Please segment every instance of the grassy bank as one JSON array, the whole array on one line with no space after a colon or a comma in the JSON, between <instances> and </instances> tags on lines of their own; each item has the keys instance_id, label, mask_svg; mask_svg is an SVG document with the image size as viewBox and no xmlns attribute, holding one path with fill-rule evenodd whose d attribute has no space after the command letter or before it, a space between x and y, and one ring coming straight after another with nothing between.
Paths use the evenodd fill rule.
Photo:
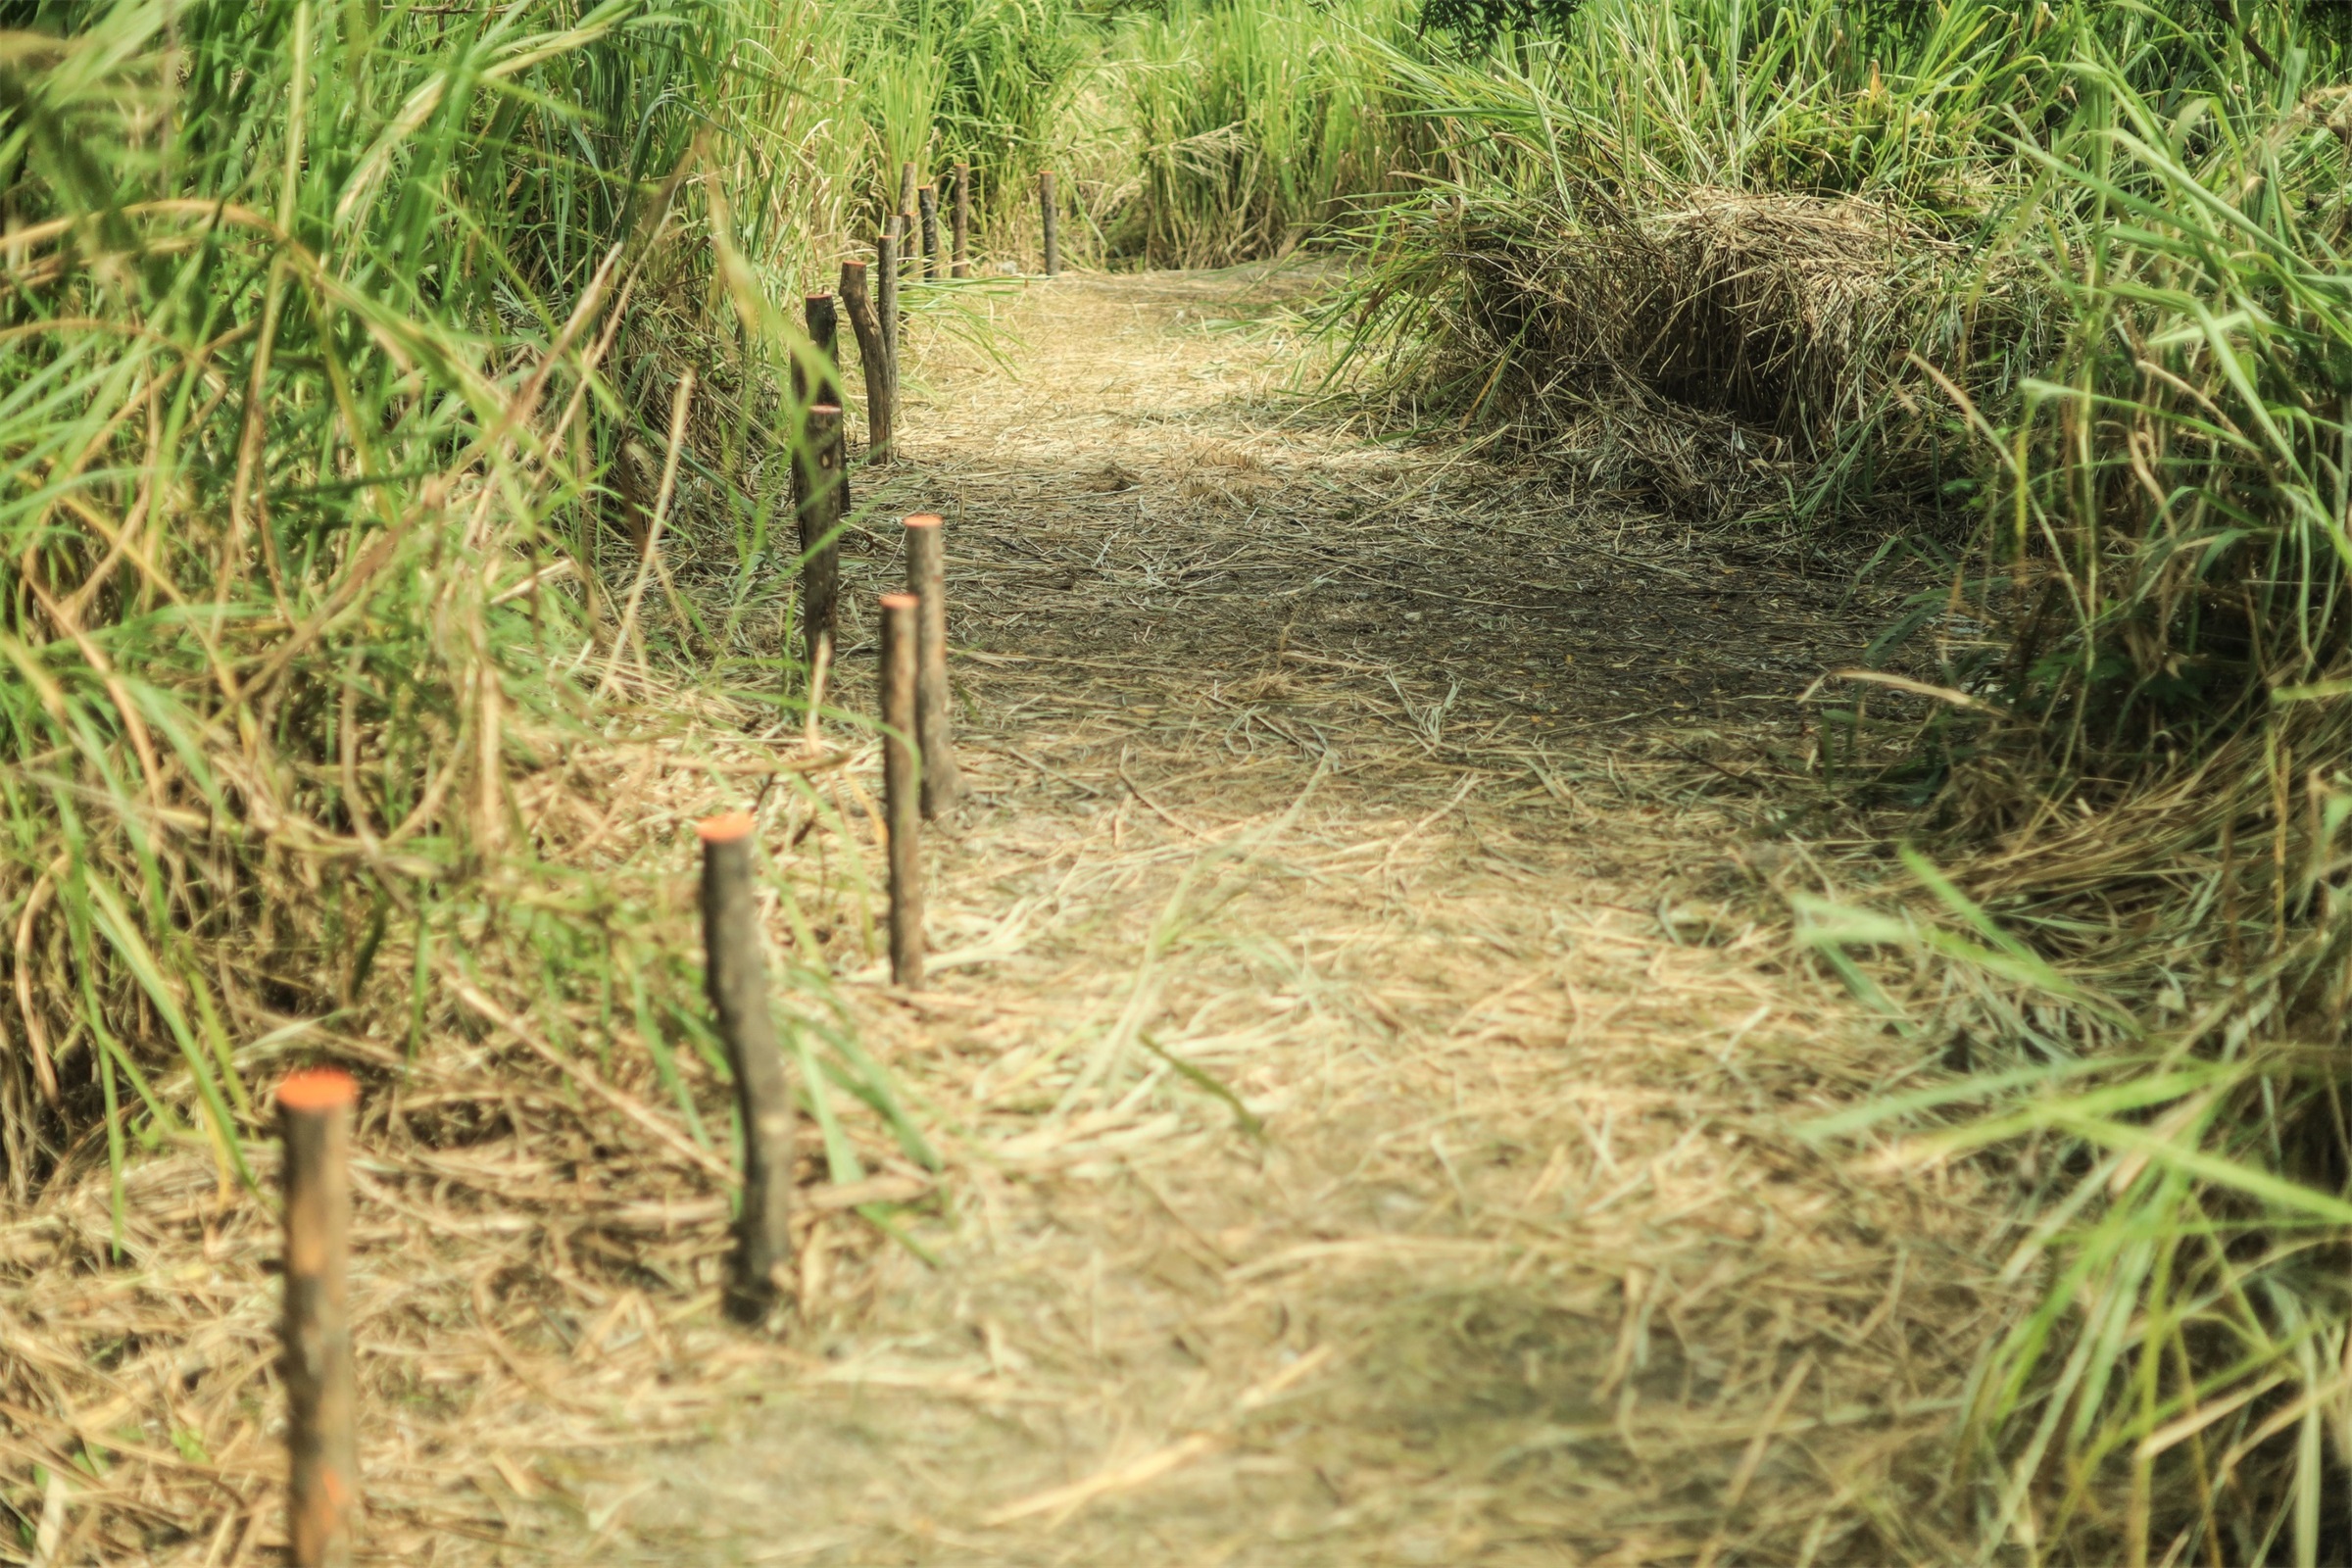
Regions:
<instances>
[{"instance_id":1,"label":"grassy bank","mask_svg":"<svg viewBox=\"0 0 2352 1568\"><path fill-rule=\"evenodd\" d=\"M1355 305L1359 343L1383 357L1405 418L1446 418L1553 455L1585 485L1736 527L1799 538L1856 530L1941 562L1943 580L1883 645L1916 694L1824 709L1823 783L1918 852L1881 876L1874 906L1806 906L1821 952L1918 951L1930 986L1887 1004L1948 1083L1824 1132L1909 1127L1912 1157L2014 1159L2023 1184L2011 1275L2042 1282L2043 1306L1990 1348L1971 1420L1969 1497L1987 1548L2071 1560L2329 1560L2345 1539L2342 1240L2351 1153L2340 1109L2347 968L2341 827L2352 808L2344 757L2347 382L2345 54L2328 11L2147 6L1591 4L1561 36L1453 67L1389 56L1431 112L1485 130L1465 171L1395 216L1397 233Z\"/></svg>"},{"instance_id":2,"label":"grassy bank","mask_svg":"<svg viewBox=\"0 0 2352 1568\"><path fill-rule=\"evenodd\" d=\"M888 150L860 120L836 19L813 4L385 9L284 3L59 7L8 40L0 200L6 211L0 684L0 1156L13 1208L0 1273L27 1337L0 1370L12 1442L79 1494L127 1489L82 1544L117 1561L186 1549L205 1488L261 1461L206 1448L247 1432L253 1371L232 1353L260 1321L256 1212L238 1193L269 1157L268 1088L290 1063L333 1058L368 1080L364 1139L393 1212L443 1214L412 1248L382 1333L482 1351L574 1290L623 1290L655 1268L690 1291L701 1263L661 1264L613 1219L633 1195L723 1205L728 1104L677 876L694 813L760 800L770 818L799 811L817 842L770 885L845 939L832 948L802 919L784 998L832 1178L930 1152L826 998L828 969L857 953L862 873L836 810L760 736L800 724L784 464L801 420L784 368L808 348L776 303L828 276ZM495 1292L439 1242L474 1234L479 1204L448 1162L483 1147L577 1160L603 1197L523 1230ZM423 1518L450 1500L415 1452L467 1452L483 1413L396 1358L369 1371L418 1424L377 1471L385 1519ZM199 1299L152 1275L200 1246L227 1272ZM0 1494L29 1544L45 1502L40 1474L19 1465ZM209 1166L218 1200L169 1201ZM73 1304L85 1279L119 1284L102 1307Z\"/></svg>"}]
</instances>

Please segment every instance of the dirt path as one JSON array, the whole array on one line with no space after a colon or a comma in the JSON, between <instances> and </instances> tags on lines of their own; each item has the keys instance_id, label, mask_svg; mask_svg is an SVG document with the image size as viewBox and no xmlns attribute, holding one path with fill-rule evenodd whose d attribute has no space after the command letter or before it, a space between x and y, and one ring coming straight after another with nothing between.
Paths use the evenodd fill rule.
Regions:
<instances>
[{"instance_id":1,"label":"dirt path","mask_svg":"<svg viewBox=\"0 0 2352 1568\"><path fill-rule=\"evenodd\" d=\"M983 796L935 854L932 991L908 1002L856 987L860 1028L952 1123L946 1207L914 1236L940 1266L894 1248L856 1269L830 1262L846 1217L823 1219L812 1241L801 1368L706 1444L582 1480L602 1562L1175 1564L1935 1560L1953 1554L1915 1497L1958 1391L1955 1341L1984 1269L1966 1193L1927 1175L1875 1177L1804 1146L1790 1127L1919 1065L1789 958L1769 882L1805 876L1802 852L1743 853L1775 749L1801 751L1795 695L1863 641L1882 607L1841 603L1847 586L1696 547L1680 528L1565 509L1526 476L1378 445L1279 394L1302 348L1272 302L1304 285L1237 274L1066 280L998 302L1021 343L1008 368L940 344L915 410L908 495L950 512L967 774ZM860 606L893 565L880 550L850 561Z\"/></svg>"}]
</instances>

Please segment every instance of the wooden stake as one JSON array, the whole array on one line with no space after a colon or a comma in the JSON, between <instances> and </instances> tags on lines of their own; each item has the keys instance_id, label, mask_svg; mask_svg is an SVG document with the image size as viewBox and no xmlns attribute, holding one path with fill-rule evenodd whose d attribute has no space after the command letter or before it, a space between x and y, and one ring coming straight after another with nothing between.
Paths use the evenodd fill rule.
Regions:
<instances>
[{"instance_id":1,"label":"wooden stake","mask_svg":"<svg viewBox=\"0 0 2352 1568\"><path fill-rule=\"evenodd\" d=\"M341 1568L351 1562L360 1498L356 1455L356 1378L349 1321L347 1275L350 1218L348 1145L357 1085L349 1075L330 1068L290 1073L276 1093L283 1149L284 1266L283 1372L288 1400L289 1491L288 1536L295 1568Z\"/></svg>"},{"instance_id":2,"label":"wooden stake","mask_svg":"<svg viewBox=\"0 0 2352 1568\"><path fill-rule=\"evenodd\" d=\"M920 814L934 820L957 804L965 795L952 744L952 703L947 661L947 623L943 519L935 514L915 514L904 518L908 591L919 601L916 636L916 738L921 760Z\"/></svg>"},{"instance_id":3,"label":"wooden stake","mask_svg":"<svg viewBox=\"0 0 2352 1568\"><path fill-rule=\"evenodd\" d=\"M919 601L913 594L896 593L881 595L882 720L885 727L885 803L890 899L889 929L893 983L902 987L918 989L923 981L924 943L920 874L916 680Z\"/></svg>"},{"instance_id":4,"label":"wooden stake","mask_svg":"<svg viewBox=\"0 0 2352 1568\"><path fill-rule=\"evenodd\" d=\"M743 1135L743 1185L729 1306L740 1319L763 1319L790 1275L793 1256L788 1223L793 1193L797 1125L783 1059L770 1012L754 888L755 818L739 811L710 818L697 824L704 855L701 896L707 966L707 990L732 1073Z\"/></svg>"},{"instance_id":5,"label":"wooden stake","mask_svg":"<svg viewBox=\"0 0 2352 1568\"><path fill-rule=\"evenodd\" d=\"M887 462L892 437L895 401L891 360L879 317L867 289L867 266L862 260L845 260L841 266L840 300L858 343L867 404L868 442L867 459L870 463Z\"/></svg>"},{"instance_id":6,"label":"wooden stake","mask_svg":"<svg viewBox=\"0 0 2352 1568\"><path fill-rule=\"evenodd\" d=\"M794 366L795 400L839 406L842 402L838 348L838 318L833 295L817 293L805 296L805 316L808 335L817 357L812 376L806 374L797 361Z\"/></svg>"},{"instance_id":7,"label":"wooden stake","mask_svg":"<svg viewBox=\"0 0 2352 1568\"><path fill-rule=\"evenodd\" d=\"M953 168L953 252L952 276L958 278L968 278L971 274L969 255L970 216L970 171L968 163L958 162Z\"/></svg>"},{"instance_id":8,"label":"wooden stake","mask_svg":"<svg viewBox=\"0 0 2352 1568\"><path fill-rule=\"evenodd\" d=\"M1043 230L1044 263L1046 275L1050 277L1056 275L1059 270L1059 257L1057 239L1057 207L1055 175L1052 170L1041 172L1039 184Z\"/></svg>"},{"instance_id":9,"label":"wooden stake","mask_svg":"<svg viewBox=\"0 0 2352 1568\"><path fill-rule=\"evenodd\" d=\"M804 439L793 453L793 493L802 554L803 612L807 661L813 666L819 640L832 640L837 629L839 570L837 532L844 509L841 412L837 406L820 404L808 410Z\"/></svg>"},{"instance_id":10,"label":"wooden stake","mask_svg":"<svg viewBox=\"0 0 2352 1568\"><path fill-rule=\"evenodd\" d=\"M917 192L923 253L923 270L926 279L936 281L940 275L940 240L938 224L938 205L936 187L927 184L920 187Z\"/></svg>"},{"instance_id":11,"label":"wooden stake","mask_svg":"<svg viewBox=\"0 0 2352 1568\"><path fill-rule=\"evenodd\" d=\"M917 166L914 160L907 160L903 163L900 194L897 206L901 215L909 215L915 210L917 185Z\"/></svg>"},{"instance_id":12,"label":"wooden stake","mask_svg":"<svg viewBox=\"0 0 2352 1568\"><path fill-rule=\"evenodd\" d=\"M894 394L898 381L900 337L899 297L906 220L904 215L895 214L890 217L877 243L876 275L874 279L875 306L881 322Z\"/></svg>"}]
</instances>

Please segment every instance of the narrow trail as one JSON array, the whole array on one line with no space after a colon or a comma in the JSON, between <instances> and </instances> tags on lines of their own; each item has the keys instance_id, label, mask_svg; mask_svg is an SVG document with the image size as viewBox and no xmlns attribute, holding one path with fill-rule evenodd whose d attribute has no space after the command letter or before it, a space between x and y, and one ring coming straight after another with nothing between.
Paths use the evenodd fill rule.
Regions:
<instances>
[{"instance_id":1,"label":"narrow trail","mask_svg":"<svg viewBox=\"0 0 2352 1568\"><path fill-rule=\"evenodd\" d=\"M1807 878L1802 851L1743 851L1773 749L1800 750L1798 693L1859 649L1884 609L1762 558L1733 562L1667 526L1565 510L1528 475L1381 445L1280 393L1300 353L1278 300L1313 282L1242 272L1067 279L1001 299L1009 364L935 344L912 427L908 497L949 511L965 770L981 797L932 851L933 989L909 1000L854 985L860 1030L951 1124L946 1208L917 1238L938 1268L893 1247L861 1273L828 1265L838 1213L812 1233L798 1367L704 1443L621 1467L587 1489L596 1561L664 1563L1348 1564L1939 1560L1958 1554L1916 1501L1958 1394L1984 1222L1960 1175L1870 1173L1791 1129L1917 1068L1911 1051L1792 961L1770 884ZM882 542L848 561L857 607L896 568ZM847 700L863 703L872 659L852 654Z\"/></svg>"}]
</instances>

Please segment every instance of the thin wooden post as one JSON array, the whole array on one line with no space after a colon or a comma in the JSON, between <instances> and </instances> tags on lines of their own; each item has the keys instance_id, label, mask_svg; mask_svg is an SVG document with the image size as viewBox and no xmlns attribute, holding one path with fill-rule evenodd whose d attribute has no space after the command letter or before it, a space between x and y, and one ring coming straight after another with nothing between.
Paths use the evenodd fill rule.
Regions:
<instances>
[{"instance_id":1,"label":"thin wooden post","mask_svg":"<svg viewBox=\"0 0 2352 1568\"><path fill-rule=\"evenodd\" d=\"M881 321L894 392L897 384L900 341L899 298L906 225L905 215L895 214L890 217L877 242L876 276L874 280L875 304Z\"/></svg>"},{"instance_id":2,"label":"thin wooden post","mask_svg":"<svg viewBox=\"0 0 2352 1568\"><path fill-rule=\"evenodd\" d=\"M914 160L903 161L900 191L897 207L901 215L910 215L915 211L917 184L917 166Z\"/></svg>"},{"instance_id":3,"label":"thin wooden post","mask_svg":"<svg viewBox=\"0 0 2352 1568\"><path fill-rule=\"evenodd\" d=\"M853 259L842 262L840 280L840 300L858 343L867 406L868 443L867 462L886 463L891 443L895 404L890 358L880 320L868 292L866 263Z\"/></svg>"},{"instance_id":4,"label":"thin wooden post","mask_svg":"<svg viewBox=\"0 0 2352 1568\"><path fill-rule=\"evenodd\" d=\"M357 1085L347 1072L321 1069L291 1073L276 1093L283 1149L284 1247L283 1374L288 1397L289 1543L295 1568L342 1568L351 1562L360 1501L356 1450L357 1393L347 1285L350 1216L348 1147Z\"/></svg>"},{"instance_id":5,"label":"thin wooden post","mask_svg":"<svg viewBox=\"0 0 2352 1568\"><path fill-rule=\"evenodd\" d=\"M947 622L943 517L934 514L914 514L904 518L908 591L917 597L919 608L916 629L916 737L921 762L921 815L934 820L963 799L964 790L954 754L952 736L952 702L947 663Z\"/></svg>"},{"instance_id":6,"label":"thin wooden post","mask_svg":"<svg viewBox=\"0 0 2352 1568\"><path fill-rule=\"evenodd\" d=\"M1056 179L1053 170L1041 171L1039 188L1042 218L1045 274L1050 277L1056 275L1059 270L1059 256L1057 238L1057 210Z\"/></svg>"},{"instance_id":7,"label":"thin wooden post","mask_svg":"<svg viewBox=\"0 0 2352 1568\"><path fill-rule=\"evenodd\" d=\"M927 184L920 187L917 192L923 252L924 277L936 281L940 275L940 245L937 193L935 186Z\"/></svg>"},{"instance_id":8,"label":"thin wooden post","mask_svg":"<svg viewBox=\"0 0 2352 1568\"><path fill-rule=\"evenodd\" d=\"M921 987L925 958L920 872L916 680L919 602L913 594L892 593L881 595L882 719L885 729L885 803L890 902L889 930L893 983L909 989Z\"/></svg>"},{"instance_id":9,"label":"thin wooden post","mask_svg":"<svg viewBox=\"0 0 2352 1568\"><path fill-rule=\"evenodd\" d=\"M769 1008L754 888L755 818L737 811L705 819L697 825L704 856L701 894L708 994L731 1069L743 1136L743 1184L729 1306L737 1317L755 1321L762 1318L779 1296L793 1259L789 1221L793 1193L797 1128L784 1062Z\"/></svg>"},{"instance_id":10,"label":"thin wooden post","mask_svg":"<svg viewBox=\"0 0 2352 1568\"><path fill-rule=\"evenodd\" d=\"M952 276L958 278L968 278L971 274L969 251L971 206L970 195L970 169L968 163L957 162L953 169L953 250Z\"/></svg>"},{"instance_id":11,"label":"thin wooden post","mask_svg":"<svg viewBox=\"0 0 2352 1568\"><path fill-rule=\"evenodd\" d=\"M837 628L839 568L837 532L844 509L841 416L839 406L821 404L808 409L803 440L793 453L793 492L802 553L803 612L807 662L813 667L820 640L831 642Z\"/></svg>"}]
</instances>

